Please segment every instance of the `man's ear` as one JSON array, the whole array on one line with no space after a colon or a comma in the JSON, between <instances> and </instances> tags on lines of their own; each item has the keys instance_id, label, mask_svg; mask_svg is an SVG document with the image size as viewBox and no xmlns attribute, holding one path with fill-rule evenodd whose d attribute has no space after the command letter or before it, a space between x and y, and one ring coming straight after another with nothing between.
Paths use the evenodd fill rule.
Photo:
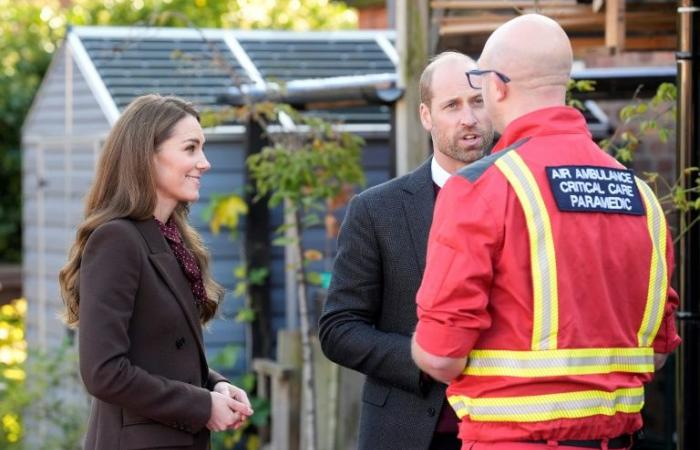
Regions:
<instances>
[{"instance_id":1,"label":"man's ear","mask_svg":"<svg viewBox=\"0 0 700 450\"><path fill-rule=\"evenodd\" d=\"M508 88L507 83L503 82L500 78L496 76L492 76L493 81L495 89L495 97L497 101L501 101L505 99L508 93Z\"/></svg>"},{"instance_id":2,"label":"man's ear","mask_svg":"<svg viewBox=\"0 0 700 450\"><path fill-rule=\"evenodd\" d=\"M429 107L424 103L419 104L419 114L422 125L426 131L430 132L432 128L432 119Z\"/></svg>"}]
</instances>

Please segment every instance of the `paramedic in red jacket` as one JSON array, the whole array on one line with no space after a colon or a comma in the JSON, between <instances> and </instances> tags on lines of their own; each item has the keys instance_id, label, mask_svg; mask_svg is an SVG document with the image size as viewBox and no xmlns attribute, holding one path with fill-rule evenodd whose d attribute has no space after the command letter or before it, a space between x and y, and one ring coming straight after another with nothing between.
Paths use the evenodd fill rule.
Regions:
<instances>
[{"instance_id":1,"label":"paramedic in red jacket","mask_svg":"<svg viewBox=\"0 0 700 450\"><path fill-rule=\"evenodd\" d=\"M439 195L429 239L426 271L417 298L418 323L411 351L418 366L436 379L449 383L447 397L459 418L463 449L630 448L632 434L642 426L640 411L644 402L644 386L680 342L673 320L678 298L669 284L673 263L672 246L663 212L649 187L593 143L582 113L564 105L572 61L571 45L563 29L551 19L533 14L521 16L502 25L488 39L476 69L466 73L471 87L481 89L487 111L501 137L492 154L453 175Z\"/></svg>"}]
</instances>

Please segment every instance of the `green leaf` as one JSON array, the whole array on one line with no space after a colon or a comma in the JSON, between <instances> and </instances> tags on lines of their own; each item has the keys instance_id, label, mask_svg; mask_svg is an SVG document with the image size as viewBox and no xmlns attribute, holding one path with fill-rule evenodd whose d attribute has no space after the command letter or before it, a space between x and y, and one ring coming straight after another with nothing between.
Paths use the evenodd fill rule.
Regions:
<instances>
[{"instance_id":1,"label":"green leaf","mask_svg":"<svg viewBox=\"0 0 700 450\"><path fill-rule=\"evenodd\" d=\"M250 270L249 276L249 280L250 284L255 285L260 285L264 284L264 283L267 278L269 274L269 270L264 267L257 267L259 268L254 268Z\"/></svg>"},{"instance_id":2,"label":"green leaf","mask_svg":"<svg viewBox=\"0 0 700 450\"><path fill-rule=\"evenodd\" d=\"M660 128L658 131L659 135L659 139L662 143L666 143L668 142L669 134L669 129L665 128Z\"/></svg>"},{"instance_id":3,"label":"green leaf","mask_svg":"<svg viewBox=\"0 0 700 450\"><path fill-rule=\"evenodd\" d=\"M630 121L631 119L635 114L636 109L635 105L626 105L620 110L619 114L620 120L621 120L626 123Z\"/></svg>"},{"instance_id":4,"label":"green leaf","mask_svg":"<svg viewBox=\"0 0 700 450\"><path fill-rule=\"evenodd\" d=\"M234 297L243 297L246 295L247 289L247 285L248 285L245 281L241 281L241 282L236 283L233 293Z\"/></svg>"},{"instance_id":5,"label":"green leaf","mask_svg":"<svg viewBox=\"0 0 700 450\"><path fill-rule=\"evenodd\" d=\"M247 272L246 268L246 264L242 263L243 264L239 264L234 268L233 272L234 276L238 279L244 279L246 276L246 272Z\"/></svg>"},{"instance_id":6,"label":"green leaf","mask_svg":"<svg viewBox=\"0 0 700 450\"><path fill-rule=\"evenodd\" d=\"M283 246L292 245L296 243L297 239L290 237L281 236L273 239L272 244L272 245L279 246Z\"/></svg>"},{"instance_id":7,"label":"green leaf","mask_svg":"<svg viewBox=\"0 0 700 450\"><path fill-rule=\"evenodd\" d=\"M655 129L657 126L657 122L653 120L645 120L640 123L640 132L645 133Z\"/></svg>"},{"instance_id":8,"label":"green leaf","mask_svg":"<svg viewBox=\"0 0 700 450\"><path fill-rule=\"evenodd\" d=\"M306 214L302 219L302 223L303 227L308 228L317 225L319 225L321 222L320 216L317 214Z\"/></svg>"},{"instance_id":9,"label":"green leaf","mask_svg":"<svg viewBox=\"0 0 700 450\"><path fill-rule=\"evenodd\" d=\"M308 272L306 275L307 282L312 285L320 286L322 283L322 278L320 273L316 272Z\"/></svg>"},{"instance_id":10,"label":"green leaf","mask_svg":"<svg viewBox=\"0 0 700 450\"><path fill-rule=\"evenodd\" d=\"M616 155L616 159L623 163L627 163L632 161L633 160L631 151L630 151L629 147L622 147L617 150Z\"/></svg>"},{"instance_id":11,"label":"green leaf","mask_svg":"<svg viewBox=\"0 0 700 450\"><path fill-rule=\"evenodd\" d=\"M234 367L240 353L241 348L238 346L232 345L228 345L214 355L210 362L212 366L216 367L220 369L229 369Z\"/></svg>"},{"instance_id":12,"label":"green leaf","mask_svg":"<svg viewBox=\"0 0 700 450\"><path fill-rule=\"evenodd\" d=\"M241 323L250 323L254 321L256 316L254 310L250 308L243 308L238 311L234 321Z\"/></svg>"}]
</instances>

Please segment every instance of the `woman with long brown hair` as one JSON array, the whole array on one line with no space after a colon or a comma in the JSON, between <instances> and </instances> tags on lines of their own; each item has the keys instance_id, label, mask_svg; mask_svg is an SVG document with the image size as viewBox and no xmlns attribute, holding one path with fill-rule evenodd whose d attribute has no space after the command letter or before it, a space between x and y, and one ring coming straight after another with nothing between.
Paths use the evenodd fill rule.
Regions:
<instances>
[{"instance_id":1,"label":"woman with long brown hair","mask_svg":"<svg viewBox=\"0 0 700 450\"><path fill-rule=\"evenodd\" d=\"M203 151L204 137L197 112L189 103L174 97L146 95L134 100L125 110L109 134L100 157L94 182L86 198L85 219L78 228L75 242L59 278L65 309L65 320L69 326L78 327L80 371L87 390L94 397L84 448L91 450L114 450L164 448L203 450L209 448L209 432L239 427L252 412L246 393L227 382L225 378L208 368L204 352L201 326L214 316L224 291L210 276L208 253L199 235L187 222L189 204L198 199L201 177L211 167Z\"/></svg>"}]
</instances>

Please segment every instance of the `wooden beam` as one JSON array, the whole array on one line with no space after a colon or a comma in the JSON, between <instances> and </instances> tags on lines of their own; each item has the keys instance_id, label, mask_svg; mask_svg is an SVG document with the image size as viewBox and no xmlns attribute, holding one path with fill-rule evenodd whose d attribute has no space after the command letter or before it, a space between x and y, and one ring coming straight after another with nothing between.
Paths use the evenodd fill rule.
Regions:
<instances>
[{"instance_id":1,"label":"wooden beam","mask_svg":"<svg viewBox=\"0 0 700 450\"><path fill-rule=\"evenodd\" d=\"M565 6L571 6L577 4L575 0L484 0L435 0L430 3L431 8L436 9L459 9L466 10L489 9L508 9L531 8L538 5L550 7Z\"/></svg>"},{"instance_id":2,"label":"wooden beam","mask_svg":"<svg viewBox=\"0 0 700 450\"><path fill-rule=\"evenodd\" d=\"M488 13L478 15L454 16L445 17L440 21L440 27L439 31L441 36L490 33L512 17ZM676 18L674 13L645 11L643 12L625 12L626 22L623 28L627 36L634 33L651 34L675 33L676 28ZM552 16L567 32L590 32L603 34L607 23L605 15L588 12L587 14Z\"/></svg>"},{"instance_id":3,"label":"wooden beam","mask_svg":"<svg viewBox=\"0 0 700 450\"><path fill-rule=\"evenodd\" d=\"M605 45L610 51L615 53L623 51L625 46L625 0L607 0L606 3L605 26Z\"/></svg>"},{"instance_id":4,"label":"wooden beam","mask_svg":"<svg viewBox=\"0 0 700 450\"><path fill-rule=\"evenodd\" d=\"M625 27L627 32L632 30L656 33L676 30L676 13L656 12L634 12L626 11L625 16L626 20ZM603 32L605 21L604 15L589 13L585 14L569 14L550 16L565 27L583 28L591 27L589 31ZM489 13L484 14L459 16L447 16L439 20L440 26L483 25L488 29L492 26L488 24L502 24L512 17Z\"/></svg>"},{"instance_id":5,"label":"wooden beam","mask_svg":"<svg viewBox=\"0 0 700 450\"><path fill-rule=\"evenodd\" d=\"M668 35L664 36L642 37L626 37L626 51L671 51L676 49L677 45L677 36L673 35ZM575 37L570 39L575 54L576 54L604 47L605 41L604 37Z\"/></svg>"}]
</instances>

